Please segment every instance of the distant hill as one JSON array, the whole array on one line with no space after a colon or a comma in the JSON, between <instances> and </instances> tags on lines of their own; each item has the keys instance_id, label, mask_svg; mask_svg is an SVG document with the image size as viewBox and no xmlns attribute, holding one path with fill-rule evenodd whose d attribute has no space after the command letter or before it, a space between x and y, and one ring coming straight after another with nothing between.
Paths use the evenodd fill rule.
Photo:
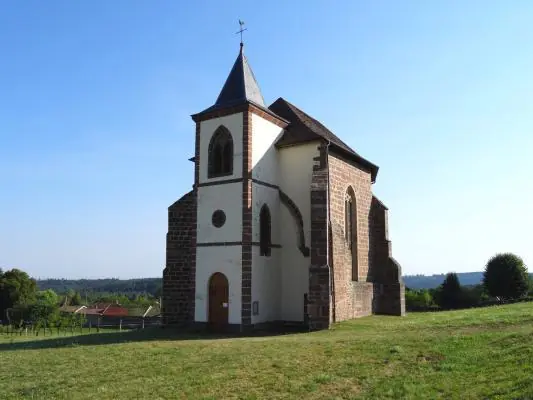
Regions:
<instances>
[{"instance_id":1,"label":"distant hill","mask_svg":"<svg viewBox=\"0 0 533 400\"><path fill-rule=\"evenodd\" d=\"M40 290L52 289L57 293L64 293L71 289L80 293L89 292L105 293L126 294L143 294L147 293L155 296L159 296L162 284L162 278L149 278L129 279L125 280L110 278L108 279L81 279L77 280L65 279L51 279L37 280L37 284Z\"/></svg>"},{"instance_id":2,"label":"distant hill","mask_svg":"<svg viewBox=\"0 0 533 400\"><path fill-rule=\"evenodd\" d=\"M444 280L446 274L436 274L428 276L422 275L404 275L403 277L406 287L413 289L429 289L438 287ZM460 284L464 286L481 284L483 277L483 272L468 272L466 273L457 273ZM529 274L531 279L533 279L533 274Z\"/></svg>"},{"instance_id":3,"label":"distant hill","mask_svg":"<svg viewBox=\"0 0 533 400\"><path fill-rule=\"evenodd\" d=\"M411 289L426 289L435 288L439 286L444 280L446 274L427 275L405 275L403 278L406 286ZM483 272L469 272L465 273L457 273L459 280L461 285L476 285L481 283L483 276Z\"/></svg>"},{"instance_id":4,"label":"distant hill","mask_svg":"<svg viewBox=\"0 0 533 400\"><path fill-rule=\"evenodd\" d=\"M78 280L60 279L52 279L38 280L37 283L40 290L52 289L58 293L64 293L70 289L79 292L98 292L128 294L139 294L148 293L154 296L159 296L161 290L162 282L162 278L144 278L123 280L109 278L111 279L82 279ZM407 275L403 276L405 285L411 289L428 289L437 287L445 280L445 274L435 274L433 275ZM483 274L482 272L468 272L466 273L457 273L461 285L475 285L481 283Z\"/></svg>"}]
</instances>

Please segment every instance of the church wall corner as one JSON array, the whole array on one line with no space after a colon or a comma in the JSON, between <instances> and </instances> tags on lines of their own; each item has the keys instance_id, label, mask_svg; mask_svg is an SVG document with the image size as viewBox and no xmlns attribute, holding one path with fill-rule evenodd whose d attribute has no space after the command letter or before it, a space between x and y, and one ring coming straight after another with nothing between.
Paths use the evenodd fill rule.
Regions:
<instances>
[{"instance_id":1,"label":"church wall corner","mask_svg":"<svg viewBox=\"0 0 533 400\"><path fill-rule=\"evenodd\" d=\"M310 188L311 220L311 229L308 302L307 306L310 330L327 329L332 321L333 310L332 306L331 269L328 257L328 230L328 169L325 163L327 156L327 147L321 143L317 148L319 155L313 159L312 176Z\"/></svg>"},{"instance_id":2,"label":"church wall corner","mask_svg":"<svg viewBox=\"0 0 533 400\"><path fill-rule=\"evenodd\" d=\"M194 318L194 304L196 268L196 193L194 189L168 208L168 229L166 245L166 264L163 272L162 291L162 309L163 325L169 325L191 322Z\"/></svg>"}]
</instances>

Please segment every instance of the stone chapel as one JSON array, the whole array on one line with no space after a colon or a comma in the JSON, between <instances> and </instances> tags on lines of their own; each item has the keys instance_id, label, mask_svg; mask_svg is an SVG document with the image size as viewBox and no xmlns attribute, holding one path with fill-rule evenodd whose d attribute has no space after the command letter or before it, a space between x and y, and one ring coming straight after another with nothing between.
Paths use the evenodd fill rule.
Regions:
<instances>
[{"instance_id":1,"label":"stone chapel","mask_svg":"<svg viewBox=\"0 0 533 400\"><path fill-rule=\"evenodd\" d=\"M163 272L162 316L164 325L201 325L243 331L266 326L300 325L311 330L328 328L331 323L377 313L401 316L405 314L404 286L400 266L392 257L387 222L388 208L372 194L372 185L377 179L378 166L364 158L317 120L281 97L270 105L266 105L241 43L240 52L214 105L192 116L195 126L194 182L193 188L168 208L168 231L166 241L166 265Z\"/></svg>"}]
</instances>

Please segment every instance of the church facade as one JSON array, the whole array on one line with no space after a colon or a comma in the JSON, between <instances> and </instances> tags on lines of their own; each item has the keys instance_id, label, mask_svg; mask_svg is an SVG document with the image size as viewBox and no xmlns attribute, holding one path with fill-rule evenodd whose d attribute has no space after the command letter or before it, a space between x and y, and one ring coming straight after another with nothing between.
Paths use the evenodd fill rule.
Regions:
<instances>
[{"instance_id":1,"label":"church facade","mask_svg":"<svg viewBox=\"0 0 533 400\"><path fill-rule=\"evenodd\" d=\"M334 322L377 313L401 316L405 313L404 286L399 265L392 257L387 225L387 207L372 194L372 184L376 181L378 167L361 156L318 121L281 97L267 107L241 45L239 55L214 105L192 116L196 125L195 154L191 160L195 166L193 189L169 207L162 304L163 324L168 325L200 324L222 329L231 328L243 331L267 325L300 324L313 330L327 328Z\"/></svg>"}]
</instances>

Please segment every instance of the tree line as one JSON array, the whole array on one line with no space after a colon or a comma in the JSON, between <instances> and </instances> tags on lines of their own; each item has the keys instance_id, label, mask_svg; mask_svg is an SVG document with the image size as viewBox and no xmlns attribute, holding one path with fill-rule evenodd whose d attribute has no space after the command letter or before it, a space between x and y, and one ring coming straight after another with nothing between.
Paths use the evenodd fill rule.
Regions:
<instances>
[{"instance_id":1,"label":"tree line","mask_svg":"<svg viewBox=\"0 0 533 400\"><path fill-rule=\"evenodd\" d=\"M521 300L533 300L533 280L527 272L527 268L521 258L511 253L502 253L492 257L486 264L481 284L461 286L457 273L448 273L441 285L433 289L406 289L405 297L407 310L413 311L444 310L475 307Z\"/></svg>"},{"instance_id":2,"label":"tree line","mask_svg":"<svg viewBox=\"0 0 533 400\"><path fill-rule=\"evenodd\" d=\"M115 278L108 278L106 279L45 279L37 280L37 284L40 290L52 289L57 293L64 293L70 290L82 293L110 293L130 295L135 294L139 294L150 295L154 297L161 297L162 278L119 279Z\"/></svg>"},{"instance_id":3,"label":"tree line","mask_svg":"<svg viewBox=\"0 0 533 400\"><path fill-rule=\"evenodd\" d=\"M61 325L76 326L83 324L83 315L71 313L61 313L61 306L90 305L96 303L117 303L127 307L145 307L156 304L159 298L144 290L119 292L108 292L91 289L82 291L78 291L66 285L57 286L57 291L50 288L43 289L39 287L38 282L20 269L15 268L6 271L0 270L0 320L2 324L17 322L30 321L35 326L46 324L57 326ZM151 286L145 284L140 286L144 289ZM112 286L107 286L108 290L117 288ZM158 290L154 290L156 295Z\"/></svg>"}]
</instances>

